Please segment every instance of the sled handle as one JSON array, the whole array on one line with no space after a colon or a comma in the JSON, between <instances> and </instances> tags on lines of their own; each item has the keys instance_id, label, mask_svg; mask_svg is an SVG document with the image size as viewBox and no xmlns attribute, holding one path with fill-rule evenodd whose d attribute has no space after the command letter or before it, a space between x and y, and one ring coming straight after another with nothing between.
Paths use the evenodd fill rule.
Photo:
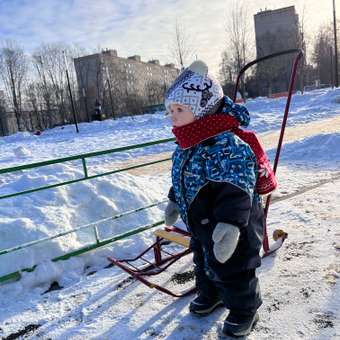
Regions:
<instances>
[{"instance_id":1,"label":"sled handle","mask_svg":"<svg viewBox=\"0 0 340 340\"><path fill-rule=\"evenodd\" d=\"M263 61L277 57L283 55L295 53L297 54L295 61L300 59L303 55L303 50L301 49L288 49L290 50L286 50L267 55L260 58L254 60L250 62L243 67L241 69L238 74L235 86L233 99L234 103L237 97L237 92L239 87L240 79L247 69L254 65Z\"/></svg>"},{"instance_id":2,"label":"sled handle","mask_svg":"<svg viewBox=\"0 0 340 340\"><path fill-rule=\"evenodd\" d=\"M240 71L238 75L235 87L234 96L233 100L236 101L237 92L239 85L240 79L244 72L249 68L255 64L272 58L287 54L296 53L295 59L292 67L288 90L288 94L285 109L281 127L280 135L277 148L274 162L273 167L274 175L276 172L280 156L281 149L286 125L290 106L292 94L295 82L298 64L304 53L302 49L290 49L265 56L257 59L245 65ZM264 211L265 219L263 246L263 249L265 254L270 251L267 230L267 219L271 198L271 194L267 197Z\"/></svg>"},{"instance_id":3,"label":"sled handle","mask_svg":"<svg viewBox=\"0 0 340 340\"><path fill-rule=\"evenodd\" d=\"M273 170L274 174L276 174L282 146L285 130L286 125L288 117L291 100L292 94L294 87L295 81L296 79L297 67L300 60L303 55L303 51L301 50L297 50L298 52L297 56L295 57L291 72L291 73L288 90L288 94L285 109L283 118L281 126L280 134L277 148L274 162L273 166ZM267 218L270 203L271 199L271 195L270 194L267 198L265 206L265 217Z\"/></svg>"}]
</instances>

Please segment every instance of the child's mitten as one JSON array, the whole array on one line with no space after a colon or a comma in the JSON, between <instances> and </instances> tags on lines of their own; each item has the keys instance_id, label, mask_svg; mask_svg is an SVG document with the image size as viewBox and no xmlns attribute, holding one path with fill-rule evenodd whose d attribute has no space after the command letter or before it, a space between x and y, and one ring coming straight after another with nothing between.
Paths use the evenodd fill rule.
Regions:
<instances>
[{"instance_id":1,"label":"child's mitten","mask_svg":"<svg viewBox=\"0 0 340 340\"><path fill-rule=\"evenodd\" d=\"M177 220L179 216L179 209L178 205L174 202L170 200L169 199L167 206L165 210L165 224L168 226L172 226Z\"/></svg>"},{"instance_id":2,"label":"child's mitten","mask_svg":"<svg viewBox=\"0 0 340 340\"><path fill-rule=\"evenodd\" d=\"M235 250L238 243L240 233L239 228L234 225L228 223L220 222L216 226L213 233L212 238L214 242L213 251L216 258L220 263L224 263L231 257Z\"/></svg>"}]
</instances>

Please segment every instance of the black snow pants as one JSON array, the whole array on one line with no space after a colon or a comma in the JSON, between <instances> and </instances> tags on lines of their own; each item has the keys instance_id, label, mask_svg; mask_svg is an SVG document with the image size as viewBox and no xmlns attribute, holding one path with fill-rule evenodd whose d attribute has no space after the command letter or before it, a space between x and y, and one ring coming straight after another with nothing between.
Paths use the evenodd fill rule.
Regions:
<instances>
[{"instance_id":1,"label":"black snow pants","mask_svg":"<svg viewBox=\"0 0 340 340\"><path fill-rule=\"evenodd\" d=\"M260 250L261 245L263 221L263 208L258 204L254 204L251 210L248 228L254 228L258 230L257 234L260 234L257 240L255 234L241 230L240 240L236 250L231 259L222 264L217 261L213 252L213 247L212 234L215 226L211 224L203 225L193 225L191 229L192 233L191 243L190 245L193 252L193 259L195 266L196 285L200 293L209 296L214 296L219 295L227 308L239 314L248 315L255 313L262 303L259 282L254 270L260 265L260 258L258 254Z\"/></svg>"}]
</instances>

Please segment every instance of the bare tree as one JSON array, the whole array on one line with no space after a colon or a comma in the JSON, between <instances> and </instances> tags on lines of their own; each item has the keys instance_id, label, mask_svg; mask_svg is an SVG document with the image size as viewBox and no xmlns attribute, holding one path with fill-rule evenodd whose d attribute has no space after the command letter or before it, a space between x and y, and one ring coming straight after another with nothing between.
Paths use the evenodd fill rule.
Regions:
<instances>
[{"instance_id":1,"label":"bare tree","mask_svg":"<svg viewBox=\"0 0 340 340\"><path fill-rule=\"evenodd\" d=\"M31 108L31 113L29 116L30 120L31 130L37 128L40 130L42 130L48 126L48 125L44 119L42 104L42 102L44 99L44 95L41 95L43 89L41 87L41 83L35 81L31 81L28 85L26 89L26 98L27 102ZM52 114L50 113L49 117Z\"/></svg>"},{"instance_id":2,"label":"bare tree","mask_svg":"<svg viewBox=\"0 0 340 340\"><path fill-rule=\"evenodd\" d=\"M65 123L71 119L71 105L68 94L67 89L66 67L67 65L69 72L70 85L73 93L76 95L78 94L76 82L76 78L74 69L73 58L81 53L80 49L76 47L72 47L64 44L44 44L35 50L33 58L36 71L43 90L46 108L49 115L54 109L58 110L61 117L61 123ZM64 54L66 55L66 66L65 64L65 58Z\"/></svg>"},{"instance_id":3,"label":"bare tree","mask_svg":"<svg viewBox=\"0 0 340 340\"><path fill-rule=\"evenodd\" d=\"M3 119L6 114L6 105L3 91L0 91L0 132L2 136L5 136L7 132L5 127L4 120L5 119Z\"/></svg>"},{"instance_id":4,"label":"bare tree","mask_svg":"<svg viewBox=\"0 0 340 340\"><path fill-rule=\"evenodd\" d=\"M318 77L321 83L326 84L332 84L332 76L333 72L332 67L333 50L332 52L333 41L332 32L330 27L322 27L319 31L315 40L314 45L312 57L312 61L315 65L317 70Z\"/></svg>"},{"instance_id":5,"label":"bare tree","mask_svg":"<svg viewBox=\"0 0 340 340\"><path fill-rule=\"evenodd\" d=\"M48 119L48 123L42 122L39 124L41 129L48 126L50 127L53 126L52 118L53 104L53 94L54 90L50 82L47 81L46 76L46 71L43 58L41 55L34 54L32 61L34 68L37 73L37 81L35 82L35 86L31 85L31 89L29 97L32 102L33 96L36 97L35 101L44 105L39 109L46 112ZM37 103L34 107L38 107Z\"/></svg>"},{"instance_id":6,"label":"bare tree","mask_svg":"<svg viewBox=\"0 0 340 340\"><path fill-rule=\"evenodd\" d=\"M298 72L297 77L298 77L297 81L300 85L300 90L303 91L306 77L305 70L308 69L307 64L307 57L306 59L307 54L306 52L307 48L308 32L306 35L305 25L307 10L306 2L304 1L302 5L302 6L299 22L300 22L299 29L298 44L298 48L302 49L304 53L302 61L300 65L299 64L300 70L300 72Z\"/></svg>"},{"instance_id":7,"label":"bare tree","mask_svg":"<svg viewBox=\"0 0 340 340\"><path fill-rule=\"evenodd\" d=\"M47 110L50 111L54 108L57 108L61 117L61 123L64 123L70 120L70 105L67 93L66 66L70 69L70 76L71 88L75 91L76 83L73 64L72 51L69 46L62 44L46 44L39 47L34 53L35 65L41 83L44 90L45 101ZM67 57L66 59L67 65L65 65L65 61L64 52Z\"/></svg>"},{"instance_id":8,"label":"bare tree","mask_svg":"<svg viewBox=\"0 0 340 340\"><path fill-rule=\"evenodd\" d=\"M246 8L242 1L234 1L231 6L231 11L228 17L228 23L226 29L227 34L226 49L222 54L222 61L220 67L220 75L222 80L230 82L235 80L236 76L249 59L251 47L252 46L248 21L248 16ZM244 83L242 79L242 86L244 89Z\"/></svg>"},{"instance_id":9,"label":"bare tree","mask_svg":"<svg viewBox=\"0 0 340 340\"><path fill-rule=\"evenodd\" d=\"M65 90L66 84L64 59L62 51L64 47L59 44L49 44L51 45L43 44L34 52L35 60L35 66L38 71L39 77L45 92L45 97L46 107L48 114L52 112L52 108L57 108L62 118L62 123L66 120L65 113Z\"/></svg>"},{"instance_id":10,"label":"bare tree","mask_svg":"<svg viewBox=\"0 0 340 340\"><path fill-rule=\"evenodd\" d=\"M5 85L6 90L12 104L16 119L19 130L22 130L21 118L22 112L23 91L25 84L25 80L27 73L27 59L22 48L12 41L6 41L4 45L0 51L0 71L2 79Z\"/></svg>"},{"instance_id":11,"label":"bare tree","mask_svg":"<svg viewBox=\"0 0 340 340\"><path fill-rule=\"evenodd\" d=\"M246 8L243 2L239 1L234 1L231 14L231 20L227 26L228 38L230 39L232 60L235 71L238 73L245 64L250 53L249 50L250 45L249 32L249 28Z\"/></svg>"},{"instance_id":12,"label":"bare tree","mask_svg":"<svg viewBox=\"0 0 340 340\"><path fill-rule=\"evenodd\" d=\"M300 21L299 19L300 24L299 31L300 29L298 40L298 44L299 48L303 49L304 53L305 51L306 53L307 43L308 38L309 40L308 31L306 35L305 24L307 14L307 10L306 3L304 0L302 10L301 9Z\"/></svg>"},{"instance_id":13,"label":"bare tree","mask_svg":"<svg viewBox=\"0 0 340 340\"><path fill-rule=\"evenodd\" d=\"M224 84L230 83L233 82L233 65L231 61L232 59L230 55L228 50L226 50L222 52L222 59L220 65L219 75L220 81Z\"/></svg>"},{"instance_id":14,"label":"bare tree","mask_svg":"<svg viewBox=\"0 0 340 340\"><path fill-rule=\"evenodd\" d=\"M181 24L177 18L174 29L174 34L171 46L170 45L171 52L171 56L180 67L182 70L192 60L194 55L195 55L195 51L190 41L193 41L189 35L182 24Z\"/></svg>"}]
</instances>

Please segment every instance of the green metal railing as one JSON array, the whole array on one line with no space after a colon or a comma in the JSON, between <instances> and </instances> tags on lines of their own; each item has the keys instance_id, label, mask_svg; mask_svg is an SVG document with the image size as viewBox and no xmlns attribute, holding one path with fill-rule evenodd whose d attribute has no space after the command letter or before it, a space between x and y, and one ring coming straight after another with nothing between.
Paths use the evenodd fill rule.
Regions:
<instances>
[{"instance_id":1,"label":"green metal railing","mask_svg":"<svg viewBox=\"0 0 340 340\"><path fill-rule=\"evenodd\" d=\"M133 145L112 149L56 159L24 165L0 169L0 175L10 173L22 171L70 161L81 160L83 172L83 177L73 180L61 182L54 184L42 186L36 188L13 193L0 196L0 200L14 197L70 184L86 180L90 180L96 178L151 165L171 160L170 157L165 158L154 161L142 163L90 176L89 173L86 159L130 150L143 148L151 146L175 141L174 138L170 138L151 142ZM166 202L165 200L125 212L81 226L72 229L49 237L43 238L23 244L10 248L0 250L0 256L34 246L82 230L92 228L96 242L76 250L54 258L51 261L67 260L71 257L80 255L84 253L107 245L111 243L131 236L153 228L164 223L164 221L158 221L154 223L138 227L127 232L105 239L100 239L97 226L102 223L115 220L128 215L147 209L154 207ZM36 268L37 264L29 268L25 268L5 275L0 277L0 284L7 281L19 279L22 271L31 272Z\"/></svg>"},{"instance_id":2,"label":"green metal railing","mask_svg":"<svg viewBox=\"0 0 340 340\"><path fill-rule=\"evenodd\" d=\"M0 169L0 175L2 174L9 173L26 170L55 164L68 162L69 161L81 160L84 173L84 177L77 179L40 187L11 194L3 195L0 196L0 199L4 199L48 189L70 184L103 176L105 176L124 171L126 171L146 166L170 160L171 158L160 159L160 160L144 163L124 168L106 172L90 176L88 174L88 170L86 162L86 159L119 152L161 144L174 141L174 138L170 138L151 142L139 144L107 150L96 152L87 153L79 155L66 157L52 160L34 163L30 164L7 168Z\"/></svg>"}]
</instances>

